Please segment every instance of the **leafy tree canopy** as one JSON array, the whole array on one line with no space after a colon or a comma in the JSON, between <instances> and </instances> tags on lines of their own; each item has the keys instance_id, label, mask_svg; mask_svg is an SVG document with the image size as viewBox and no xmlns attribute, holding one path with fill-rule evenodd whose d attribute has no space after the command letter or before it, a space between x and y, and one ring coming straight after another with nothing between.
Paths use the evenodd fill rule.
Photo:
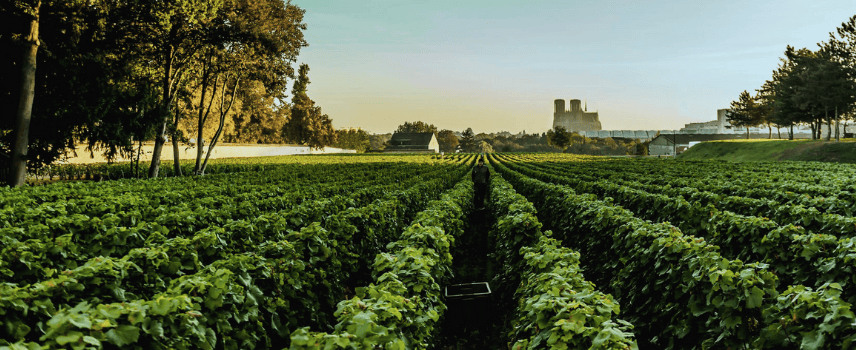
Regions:
<instances>
[{"instance_id":1,"label":"leafy tree canopy","mask_svg":"<svg viewBox=\"0 0 856 350\"><path fill-rule=\"evenodd\" d=\"M283 137L290 142L298 144L305 145L318 149L334 144L336 141L336 133L332 125L332 120L325 114L321 114L321 107L315 105L315 102L308 97L307 92L309 81L308 75L309 69L308 65L304 63L300 65L298 77L294 84L292 91L293 97L290 117L283 129Z\"/></svg>"},{"instance_id":2,"label":"leafy tree canopy","mask_svg":"<svg viewBox=\"0 0 856 350\"><path fill-rule=\"evenodd\" d=\"M366 152L371 146L370 136L367 131L360 129L343 129L336 131L337 137L336 141L334 144L335 147L346 149L353 149L360 153Z\"/></svg>"},{"instance_id":3,"label":"leafy tree canopy","mask_svg":"<svg viewBox=\"0 0 856 350\"><path fill-rule=\"evenodd\" d=\"M433 124L428 124L421 121L414 122L406 122L398 127L395 131L395 133L423 133L429 132L437 134L438 130Z\"/></svg>"},{"instance_id":4,"label":"leafy tree canopy","mask_svg":"<svg viewBox=\"0 0 856 350\"><path fill-rule=\"evenodd\" d=\"M553 126L555 127L547 132L547 137L549 144L561 148L559 149L564 149L571 144L572 138L572 134L566 130L566 128L562 126Z\"/></svg>"},{"instance_id":5,"label":"leafy tree canopy","mask_svg":"<svg viewBox=\"0 0 856 350\"><path fill-rule=\"evenodd\" d=\"M459 140L455 134L452 130L445 129L440 131L437 136L441 151L449 153L455 151L459 144Z\"/></svg>"},{"instance_id":6,"label":"leafy tree canopy","mask_svg":"<svg viewBox=\"0 0 856 350\"><path fill-rule=\"evenodd\" d=\"M472 152L476 151L476 146L475 135L472 128L467 128L462 134L462 136L459 142L462 152Z\"/></svg>"}]
</instances>

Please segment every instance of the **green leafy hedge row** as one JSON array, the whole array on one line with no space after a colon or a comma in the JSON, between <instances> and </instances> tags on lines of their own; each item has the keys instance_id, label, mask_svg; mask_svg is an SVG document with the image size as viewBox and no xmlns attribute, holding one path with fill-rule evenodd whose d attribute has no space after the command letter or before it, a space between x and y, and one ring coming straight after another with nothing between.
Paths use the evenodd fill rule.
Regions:
<instances>
[{"instance_id":1,"label":"green leafy hedge row","mask_svg":"<svg viewBox=\"0 0 856 350\"><path fill-rule=\"evenodd\" d=\"M553 174L559 174L587 182L606 181L615 184L672 197L684 197L687 201L705 206L711 204L719 209L749 216L767 217L781 224L794 224L816 233L825 233L843 237L850 237L856 235L856 220L852 216L856 208L853 202L835 197L814 197L785 191L789 199L785 202L773 201L774 196L755 198L737 195L733 195L731 191L725 193L708 191L703 189L715 185L710 183L688 178L670 178L657 174L645 174L633 173L634 166L641 162L626 162L626 170L629 174L618 175L613 171L589 166L575 167L570 164L539 164L537 168ZM732 190L732 184L715 184Z\"/></svg>"},{"instance_id":2,"label":"green leafy hedge row","mask_svg":"<svg viewBox=\"0 0 856 350\"><path fill-rule=\"evenodd\" d=\"M159 291L167 290L183 275L199 273L209 266L244 252L257 252L260 247L265 248L272 242L289 242L294 251L293 258L304 263L300 276L291 276L280 283L272 290L285 305L292 305L286 310L278 310L278 314L289 315L290 320L277 328L289 329L309 323L323 326L328 323L327 316L345 293L343 289L350 274L360 272L360 256L376 255L381 247L366 243L373 241L382 244L391 240L392 232L401 232L403 222L409 222L416 212L427 205L433 194L441 192L450 186L450 181L436 179L390 195L365 207L341 209L333 215L324 211L317 212L295 227L292 221L298 217L261 217L253 220L231 222L224 227L213 227L200 232L189 240L181 237L169 239L152 237L151 245L133 250L122 258L94 258L79 268L63 272L57 277L33 285L3 290L0 301L10 309L0 318L14 329L3 335L17 340L16 334L25 333L28 325L43 323L59 309L84 302L95 304L132 301L138 298L154 298ZM24 301L34 301L41 312L37 313ZM353 239L356 234L361 234L368 239ZM463 174L460 170L451 176Z\"/></svg>"},{"instance_id":3,"label":"green leafy hedge row","mask_svg":"<svg viewBox=\"0 0 856 350\"><path fill-rule=\"evenodd\" d=\"M752 162L742 163L715 161L663 161L656 159L596 159L591 156L584 156L564 154L553 154L545 158L560 163L566 163L570 160L575 163L585 162L580 169L601 169L616 177L631 180L640 175L656 175L652 179L662 184L679 183L689 181L696 187L719 193L763 199L767 198L787 202L794 200L796 204L810 198L839 198L853 203L856 199L856 187L851 180L856 174L856 169L850 164L811 162ZM528 157L535 161L545 162L544 154L533 154Z\"/></svg>"},{"instance_id":4,"label":"green leafy hedge row","mask_svg":"<svg viewBox=\"0 0 856 350\"><path fill-rule=\"evenodd\" d=\"M609 197L616 203L634 212L634 216L658 222L667 221L674 223L684 234L702 236L709 242L718 245L726 257L769 264L783 285L800 284L816 288L831 283L837 283L843 287L841 298L852 304L856 302L856 237L838 238L832 235L809 233L803 228L791 225L781 226L770 219L740 215L718 209L711 204L703 205L697 202L689 202L680 196L671 196L658 192L653 193L602 180L591 182L544 172L509 162L510 166L528 175L554 183L568 185L577 192L597 194L600 198Z\"/></svg>"},{"instance_id":5,"label":"green leafy hedge row","mask_svg":"<svg viewBox=\"0 0 856 350\"><path fill-rule=\"evenodd\" d=\"M738 200L743 203L735 203L731 208L751 207L758 206L755 210L768 209L769 214L750 213L746 215L768 216L782 222L774 216L775 207L782 205L813 208L824 214L836 214L848 217L856 213L856 188L849 179L855 174L852 168L824 169L802 169L798 171L789 172L779 164L770 164L761 171L754 169L724 168L717 162L675 162L664 164L660 162L623 160L616 162L575 162L570 158L551 158L558 162L538 164L554 168L569 176L583 177L589 180L604 179L634 187L633 184L662 186L675 190L682 189L705 192L709 195L716 195L726 200L731 199ZM794 180L803 177L804 172L814 174L805 180ZM542 157L527 157L537 159Z\"/></svg>"},{"instance_id":6,"label":"green leafy hedge row","mask_svg":"<svg viewBox=\"0 0 856 350\"><path fill-rule=\"evenodd\" d=\"M263 171L234 174L216 174L171 178L160 178L143 180L132 179L98 182L62 182L54 183L49 186L36 186L12 188L8 187L0 187L0 206L5 207L20 205L34 209L43 205L56 211L64 211L68 214L80 213L89 214L85 212L76 212L73 203L94 204L96 198L108 198L124 194L132 194L139 198L154 202L149 204L174 205L203 198L197 193L204 193L210 197L224 195L217 199L228 200L234 196L266 197L288 193L307 184L329 183L367 179L372 180L380 180L386 175L409 171L420 167L419 163L393 162L388 163L368 162L347 164L348 172L336 171L343 166L339 164L285 164ZM73 205L66 210L65 205ZM444 166L453 167L452 163Z\"/></svg>"},{"instance_id":7,"label":"green leafy hedge row","mask_svg":"<svg viewBox=\"0 0 856 350\"><path fill-rule=\"evenodd\" d=\"M167 290L148 299L109 303L96 299L76 303L74 307L52 305L48 299L55 295L64 296L69 291L81 291L96 283L78 269L74 273L80 279L70 278L65 281L58 279L43 284L46 290L31 289L32 304L12 301L0 297L0 304L7 312L3 321L12 334L4 334L4 340L21 339L15 345L40 346L49 349L71 347L79 349L101 349L104 343L123 348L148 349L212 349L217 346L234 349L241 347L255 348L271 338L267 330L274 333L281 324L280 314L287 318L291 310L288 303L275 297L266 297L260 285L288 287L284 280L276 277L284 273L291 275L305 268L305 263L292 264L297 255L294 248L284 243L287 249L281 249L279 259L265 258L252 254L243 254L220 260L192 274L179 277L171 282ZM8 290L4 288L2 295L24 296L21 290ZM115 261L109 260L101 273L119 265ZM136 267L126 264L113 271L125 271ZM38 343L28 333L42 333L36 336ZM78 292L72 302L80 299ZM108 288L112 281L106 280Z\"/></svg>"},{"instance_id":8,"label":"green leafy hedge row","mask_svg":"<svg viewBox=\"0 0 856 350\"><path fill-rule=\"evenodd\" d=\"M389 244L386 252L377 255L374 261L374 283L356 290L357 296L339 303L335 315L339 320L332 333L310 331L310 327L299 328L291 334L291 349L425 349L431 343L437 324L445 309L441 296L441 284L450 276L452 259L450 249L455 237L463 234L464 224L463 219L472 209L473 190L471 181L463 180L452 189L442 194L440 200L431 202L426 210L419 213L411 225L401 234L400 239Z\"/></svg>"},{"instance_id":9,"label":"green leafy hedge row","mask_svg":"<svg viewBox=\"0 0 856 350\"><path fill-rule=\"evenodd\" d=\"M491 209L497 218L497 223L491 233L497 245L496 255L505 269L505 279L519 282L514 298L519 300L510 329L511 348L515 350L532 349L638 349L631 333L627 331L633 327L628 323L615 317L619 314L619 305L613 301L610 295L599 292L592 283L584 279L579 263L579 253L562 246L560 242L550 237L549 231L542 234L534 206L499 176L494 174L491 184Z\"/></svg>"},{"instance_id":10,"label":"green leafy hedge row","mask_svg":"<svg viewBox=\"0 0 856 350\"><path fill-rule=\"evenodd\" d=\"M75 268L80 263L97 256L109 256L120 257L135 248L148 246L152 233L160 233L169 237L191 236L195 233L209 228L226 227L235 232L249 230L240 226L249 222L265 223L270 221L280 222L281 230L297 228L349 207L359 208L393 191L420 183L423 177L417 176L400 179L392 175L390 182L368 187L342 186L338 191L352 191L341 195L334 195L329 191L319 190L311 197L317 197L324 193L331 194L329 198L302 200L312 189L279 199L285 199L272 208L264 205L267 201L248 201L216 208L177 206L157 206L157 215L140 215L144 207L127 212L109 213L99 217L89 217L81 215L61 216L30 226L26 229L21 227L4 229L8 234L0 234L3 246L0 250L0 274L6 275L5 281L21 283L30 283L49 277L52 272ZM460 173L464 167L425 174L447 183L453 180L456 173ZM251 245L267 238L256 235L246 235L242 240ZM143 221L146 216L153 221Z\"/></svg>"},{"instance_id":11,"label":"green leafy hedge row","mask_svg":"<svg viewBox=\"0 0 856 350\"><path fill-rule=\"evenodd\" d=\"M406 161L423 163L432 158L425 155L332 155L308 157L304 156L278 156L243 158L213 159L206 167L206 175L242 172L265 172L278 169L282 166L316 164L341 164L371 162L399 162ZM90 179L101 176L111 180L135 177L135 167L132 162L87 164L56 164L32 171L29 175L63 180L78 179ZM159 173L160 177L176 177L173 165L162 162ZM184 175L194 174L195 160L182 160L180 167ZM143 162L140 166L140 176L146 177L149 163ZM445 160L449 163L461 161L460 157Z\"/></svg>"},{"instance_id":12,"label":"green leafy hedge row","mask_svg":"<svg viewBox=\"0 0 856 350\"><path fill-rule=\"evenodd\" d=\"M45 197L38 201L22 201L2 204L0 219L6 226L28 229L33 225L48 224L49 220L78 215L88 218L99 218L105 215L120 215L122 225L129 226L141 221L154 221L166 212L200 209L217 209L235 207L248 212L258 212L290 206L294 200L316 197L318 192L322 196L351 192L355 186L370 183L393 183L406 181L420 175L430 178L443 170L450 171L456 167L448 166L433 168L410 165L410 166L371 167L362 171L356 168L356 178L349 175L328 174L332 169L314 169L320 171L311 176L303 170L284 169L280 172L272 172L266 175L253 173L227 177L194 177L177 179L120 181L68 188L60 186L37 187L38 191L19 190L15 195L24 198ZM250 184L241 184L243 177L258 178ZM291 181L301 176L313 179ZM371 176L365 172L375 172ZM54 226L62 226L61 222Z\"/></svg>"},{"instance_id":13,"label":"green leafy hedge row","mask_svg":"<svg viewBox=\"0 0 856 350\"><path fill-rule=\"evenodd\" d=\"M143 335L131 343L139 348L259 347L288 346L290 331L298 326L310 324L325 327L337 301L347 295L349 274L360 273L359 257L369 254L363 250L373 249L373 257L385 243L394 239L405 223L468 169L460 167L457 171L403 190L392 192L364 207L350 207L332 212L320 211L314 216L299 215L302 224L288 218L272 216L251 221L239 220L222 227L212 227L198 233L189 239L154 234L143 248L135 249L122 258L94 258L76 269L61 272L57 277L28 286L18 287L7 284L0 291L0 317L6 327L0 330L0 343L36 341L55 347L51 339L64 339L78 333L115 345L122 345L101 336L96 328L72 324L61 329L56 319L73 306L86 315L97 314L104 305L136 303L190 295L194 303L181 311L203 320L201 328L205 337L197 342L184 343L188 330L185 324L169 324L164 338L157 338L162 333ZM210 291L210 280L215 272L221 275L237 276L216 289L213 296L200 296L200 292ZM111 326L139 333L134 327L147 331L146 326L125 323L120 316ZM250 299L258 305L246 309L232 301L245 301ZM258 325L247 329L248 320ZM354 240L356 234L369 239Z\"/></svg>"},{"instance_id":14,"label":"green leafy hedge row","mask_svg":"<svg viewBox=\"0 0 856 350\"><path fill-rule=\"evenodd\" d=\"M590 194L578 195L570 188L529 178L498 163L496 167L521 192L536 204L543 222L554 229L554 235L582 252L586 269L599 285L610 285L626 313L624 317L634 325L639 342L647 347L673 349L730 348L748 347L759 349L803 348L810 349L848 347L856 337L856 330L852 325L856 320L849 304L839 298L842 286L832 283L813 290L803 286L792 286L780 293L776 290L778 279L766 264L729 260L719 256L718 248L700 239L683 235L679 229L667 223L650 223L634 217L632 213Z\"/></svg>"},{"instance_id":15,"label":"green leafy hedge row","mask_svg":"<svg viewBox=\"0 0 856 350\"><path fill-rule=\"evenodd\" d=\"M221 209L203 209L166 211L154 222L140 222L134 226L123 226L117 215L108 214L100 218L87 218L78 216L60 217L54 220L64 224L51 226L73 232L59 235L53 232L36 233L37 228L31 227L28 233L40 237L19 240L10 235L3 235L0 239L5 245L0 250L0 274L5 275L5 282L28 283L51 276L58 271L75 268L78 264L94 257L105 256L121 257L133 249L146 247L162 237L175 238L190 236L209 229L232 228L231 232L244 232L247 228L240 227L248 222L267 222L273 220L288 224L282 227L283 231L288 228L294 229L325 215L359 205L352 196L337 196L307 201L299 205L268 213L247 212L238 207L229 207ZM241 242L252 244L267 238L251 234L241 234ZM376 190L389 185L370 187L369 190ZM376 191L371 195L381 195L383 191ZM237 243L236 248L240 247L242 243Z\"/></svg>"}]
</instances>

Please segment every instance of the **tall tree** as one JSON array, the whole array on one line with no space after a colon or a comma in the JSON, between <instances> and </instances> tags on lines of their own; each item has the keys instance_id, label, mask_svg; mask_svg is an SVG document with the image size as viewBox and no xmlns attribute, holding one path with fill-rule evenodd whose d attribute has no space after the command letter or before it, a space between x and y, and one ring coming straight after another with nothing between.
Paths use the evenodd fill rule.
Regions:
<instances>
[{"instance_id":1,"label":"tall tree","mask_svg":"<svg viewBox=\"0 0 856 350\"><path fill-rule=\"evenodd\" d=\"M75 152L75 142L87 142L86 152L93 154L100 149L109 162L119 155L130 156L134 143L151 136L151 125L145 121L150 118L154 93L149 82L139 78L132 66L127 43L129 34L113 25L122 12L113 10L120 4L109 1L43 0L39 12L39 52L36 57L38 68L35 78L34 100L39 102L32 105L31 123L40 127L30 128L27 155L29 169L49 164L67 153ZM0 52L17 51L20 40L11 40L23 25L26 14L8 7L21 1L0 3ZM0 70L0 114L13 115L14 111L7 111L8 106L16 106L20 96L20 88L11 89L12 85L20 85L19 71ZM0 150L6 151L5 145L13 144L9 130L14 129L11 118L1 118L0 126ZM20 55L0 55L2 66L21 67Z\"/></svg>"},{"instance_id":2,"label":"tall tree","mask_svg":"<svg viewBox=\"0 0 856 350\"><path fill-rule=\"evenodd\" d=\"M226 136L226 142L272 144L281 144L286 142L282 137L281 132L290 112L288 104L278 104L272 94L258 81L248 81L239 92L239 98L242 104L235 112L232 119L233 128Z\"/></svg>"},{"instance_id":3,"label":"tall tree","mask_svg":"<svg viewBox=\"0 0 856 350\"><path fill-rule=\"evenodd\" d=\"M750 136L749 127L758 125L764 121L762 121L759 108L755 98L748 93L748 91L744 91L739 94L738 100L732 101L730 109L726 113L726 117L731 125L745 127L747 132L747 140Z\"/></svg>"},{"instance_id":4,"label":"tall tree","mask_svg":"<svg viewBox=\"0 0 856 350\"><path fill-rule=\"evenodd\" d=\"M350 128L346 129L337 130L337 134L336 141L334 145L336 147L346 149L353 149L360 153L364 153L371 147L370 136L366 130Z\"/></svg>"},{"instance_id":5,"label":"tall tree","mask_svg":"<svg viewBox=\"0 0 856 350\"><path fill-rule=\"evenodd\" d=\"M23 43L23 54L21 74L21 80L18 105L14 130L14 141L10 158L10 169L8 183L14 187L23 186L27 169L27 156L29 144L29 134L35 85L36 59L39 44L39 13L41 5L41 0L36 0L34 4L25 4L25 10L29 15L29 23L26 38Z\"/></svg>"},{"instance_id":6,"label":"tall tree","mask_svg":"<svg viewBox=\"0 0 856 350\"><path fill-rule=\"evenodd\" d=\"M792 107L796 112L795 117L799 122L808 123L812 130L812 139L820 139L822 132L822 125L825 117L828 118L828 108L824 106L824 97L819 96L820 91L825 90L825 83L819 81L825 65L824 60L818 53L804 48L798 50L788 45L785 52L786 60L790 65L790 70L787 79L783 81L779 94L783 95L783 100L793 105Z\"/></svg>"},{"instance_id":7,"label":"tall tree","mask_svg":"<svg viewBox=\"0 0 856 350\"><path fill-rule=\"evenodd\" d=\"M819 57L824 59L821 72L818 73L824 99L820 102L826 105L825 109L834 108L834 118L836 126L835 134L837 142L839 138L839 122L841 114L847 114L856 108L856 14L846 21L835 32L831 32L829 40L820 44Z\"/></svg>"},{"instance_id":8,"label":"tall tree","mask_svg":"<svg viewBox=\"0 0 856 350\"><path fill-rule=\"evenodd\" d=\"M232 88L233 92L228 95L240 101L238 111L232 114L232 122L235 126L234 134L229 135L229 140L243 142L282 143L281 131L290 110L276 102L284 99L287 79L294 79L293 65L301 47L307 46L303 36L306 25L302 22L305 11L289 3L278 0L226 0L221 10L222 15L209 22L204 28L207 44L201 51L201 68L195 77L202 95L206 94L209 87L218 83L228 76L236 82L241 81L241 89ZM213 94L206 107L201 104L204 98L200 97L200 106L196 111L198 125L203 125L213 102ZM197 139L205 139L203 133L205 128L197 127ZM202 151L197 149L197 170L200 160Z\"/></svg>"},{"instance_id":9,"label":"tall tree","mask_svg":"<svg viewBox=\"0 0 856 350\"><path fill-rule=\"evenodd\" d=\"M206 24L216 18L224 0L179 0L175 1L142 0L125 3L115 11L121 13L119 22L113 25L131 34L127 39L129 54L135 56L139 65L138 70L151 79L152 83L159 90L158 113L154 114L158 125L148 177L158 177L161 155L168 131L173 130L173 140L176 136L173 115L174 102L179 88L188 78L186 74L195 62L193 58L197 55L198 50L206 44L204 30Z\"/></svg>"},{"instance_id":10,"label":"tall tree","mask_svg":"<svg viewBox=\"0 0 856 350\"><path fill-rule=\"evenodd\" d=\"M476 142L474 138L475 135L472 128L467 128L462 134L460 141L460 145L463 152L474 152L476 147Z\"/></svg>"},{"instance_id":11,"label":"tall tree","mask_svg":"<svg viewBox=\"0 0 856 350\"><path fill-rule=\"evenodd\" d=\"M429 132L437 134L438 130L433 124L428 124L421 121L411 122L406 122L398 127L394 133L425 133Z\"/></svg>"},{"instance_id":12,"label":"tall tree","mask_svg":"<svg viewBox=\"0 0 856 350\"><path fill-rule=\"evenodd\" d=\"M175 103L184 86L201 64L200 48L231 49L244 53L244 60L233 68L247 73L239 80L263 85L264 98L255 100L274 106L285 97L286 80L294 76L293 64L300 47L306 46L303 36L302 10L286 1L274 0L188 0L165 2L158 0L41 0L39 26L36 83L32 108L32 123L41 127L30 129L27 151L28 166L32 168L49 163L69 152L74 152L75 142L86 141L88 153L102 150L107 160L132 153L142 140L156 139L156 145L162 149L162 135L166 129L177 142L182 131L174 126L178 117L189 114ZM0 52L18 51L26 37L30 15L20 5L36 1L0 1ZM13 115L20 99L20 79L21 56L0 55L0 63L5 67L16 67L14 77L8 69L0 71L0 114ZM13 140L14 118L1 118L0 123L0 157L8 157ZM281 120L286 114L278 107L268 108ZM278 141L281 127L275 127Z\"/></svg>"},{"instance_id":13,"label":"tall tree","mask_svg":"<svg viewBox=\"0 0 856 350\"><path fill-rule=\"evenodd\" d=\"M775 126L779 131L780 126L773 117L773 110L774 96L772 92L762 86L761 89L756 90L756 94L754 97L756 105L758 116L762 123L768 127L768 139L772 139L772 128ZM780 131L779 133L779 138L781 138Z\"/></svg>"},{"instance_id":14,"label":"tall tree","mask_svg":"<svg viewBox=\"0 0 856 350\"><path fill-rule=\"evenodd\" d=\"M563 150L571 144L572 138L571 133L567 131L565 127L561 126L553 126L555 127L547 132L547 139L549 144L557 147Z\"/></svg>"},{"instance_id":15,"label":"tall tree","mask_svg":"<svg viewBox=\"0 0 856 350\"><path fill-rule=\"evenodd\" d=\"M477 149L479 153L493 153L494 151L492 145L485 140L483 140L479 142L478 147Z\"/></svg>"},{"instance_id":16,"label":"tall tree","mask_svg":"<svg viewBox=\"0 0 856 350\"><path fill-rule=\"evenodd\" d=\"M241 80L241 76L237 75L231 76L227 74L224 78L220 91L219 102L217 113L219 120L217 129L215 133L212 137L204 160L201 166L197 168L197 174L201 175L204 174L209 158L221 135L225 125L225 121L226 117L232 108L236 98L236 90L237 90ZM227 87L233 83L230 94L227 98ZM215 89L214 93L217 93Z\"/></svg>"},{"instance_id":17,"label":"tall tree","mask_svg":"<svg viewBox=\"0 0 856 350\"><path fill-rule=\"evenodd\" d=\"M776 110L778 96L776 95L777 83L773 80L768 80L763 84L761 89L758 90L758 95L760 98L760 103L764 109L768 122L777 127L778 134L778 138L781 139L781 127L792 128L793 121L785 117L782 113L777 113L777 108ZM793 134L789 131L789 139L793 140Z\"/></svg>"},{"instance_id":18,"label":"tall tree","mask_svg":"<svg viewBox=\"0 0 856 350\"><path fill-rule=\"evenodd\" d=\"M805 65L800 57L812 54L806 49L797 50L788 47L785 52L785 57L780 59L780 63L777 69L773 71L772 79L766 82L762 88L762 94L773 98L771 114L771 118L775 123L789 128L789 139L793 140L794 134L793 129L795 125L805 123L811 125L813 139L817 136L816 129L817 129L813 114L806 104L801 101L799 97L802 84L799 72L805 69Z\"/></svg>"},{"instance_id":19,"label":"tall tree","mask_svg":"<svg viewBox=\"0 0 856 350\"><path fill-rule=\"evenodd\" d=\"M456 149L459 144L458 138L452 130L444 129L438 133L437 137L441 152L453 153Z\"/></svg>"},{"instance_id":20,"label":"tall tree","mask_svg":"<svg viewBox=\"0 0 856 350\"><path fill-rule=\"evenodd\" d=\"M336 133L332 126L332 120L325 114L321 114L321 108L315 105L314 101L308 97L307 92L309 81L308 75L309 69L308 65L304 63L300 65L297 78L292 89L293 96L290 117L283 130L283 137L290 142L308 146L312 148L319 149L332 144L336 142Z\"/></svg>"},{"instance_id":21,"label":"tall tree","mask_svg":"<svg viewBox=\"0 0 856 350\"><path fill-rule=\"evenodd\" d=\"M221 51L215 48L204 48L203 51L208 51L201 67L202 74L200 104L198 110L197 126L198 130L197 135L198 145L194 172L198 175L203 175L209 159L226 125L226 118L231 111L237 97L237 91L244 76L243 65L239 57L240 43L233 42ZM205 125L212 109L216 105L216 116L218 121L216 130L208 143L207 152L204 152L203 144ZM206 95L211 88L211 97L206 101ZM213 84L210 83L213 75Z\"/></svg>"}]
</instances>

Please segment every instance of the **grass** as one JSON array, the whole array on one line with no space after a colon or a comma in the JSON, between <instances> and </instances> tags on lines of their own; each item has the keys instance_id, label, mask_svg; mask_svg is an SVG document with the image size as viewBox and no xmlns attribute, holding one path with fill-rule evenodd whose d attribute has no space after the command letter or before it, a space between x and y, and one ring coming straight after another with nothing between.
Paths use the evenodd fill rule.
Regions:
<instances>
[{"instance_id":1,"label":"grass","mask_svg":"<svg viewBox=\"0 0 856 350\"><path fill-rule=\"evenodd\" d=\"M791 155L785 154L784 160L807 161L818 161L856 164L856 143L852 139L847 142L824 142L821 147L811 148L797 154Z\"/></svg>"},{"instance_id":2,"label":"grass","mask_svg":"<svg viewBox=\"0 0 856 350\"><path fill-rule=\"evenodd\" d=\"M833 141L809 140L734 140L707 142L696 145L678 156L678 160L701 160L705 159L722 160L738 162L763 161L816 161L827 162L856 163L856 139L844 139L840 142Z\"/></svg>"}]
</instances>

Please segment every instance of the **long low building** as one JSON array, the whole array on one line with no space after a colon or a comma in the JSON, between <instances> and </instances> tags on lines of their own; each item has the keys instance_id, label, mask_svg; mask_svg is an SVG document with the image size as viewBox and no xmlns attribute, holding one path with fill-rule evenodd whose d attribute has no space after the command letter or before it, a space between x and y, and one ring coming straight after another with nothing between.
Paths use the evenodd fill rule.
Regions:
<instances>
[{"instance_id":1,"label":"long low building","mask_svg":"<svg viewBox=\"0 0 856 350\"><path fill-rule=\"evenodd\" d=\"M646 141L654 138L659 133L664 133L667 131L649 130L600 130L598 131L579 131L578 133L583 136L590 138L620 138L639 139Z\"/></svg>"},{"instance_id":2,"label":"long low building","mask_svg":"<svg viewBox=\"0 0 856 350\"><path fill-rule=\"evenodd\" d=\"M727 109L719 109L717 112L717 120L685 124L684 127L678 130L608 130L586 131L575 131L581 135L590 138L617 138L638 139L642 141L647 141L652 140L660 134L699 135L741 135L745 138L747 130L745 127L732 126L727 119ZM759 136L752 136L752 138L767 138L771 131L767 127L763 126L748 127L749 135L763 135L763 137ZM795 138L811 138L811 128L807 125L798 125L794 127ZM787 136L788 128L777 129L773 128L771 133L775 139L781 133L783 138ZM826 137L829 132L828 129L835 129L834 125L830 126L824 124L821 130L822 137ZM845 137L845 127L838 128L839 137Z\"/></svg>"},{"instance_id":3,"label":"long low building","mask_svg":"<svg viewBox=\"0 0 856 350\"><path fill-rule=\"evenodd\" d=\"M440 153L439 144L435 134L432 131L427 133L397 133L393 134L387 145L384 149L384 153Z\"/></svg>"},{"instance_id":4,"label":"long low building","mask_svg":"<svg viewBox=\"0 0 856 350\"><path fill-rule=\"evenodd\" d=\"M689 148L691 144L700 142L726 140L737 140L746 139L746 134L673 134L662 133L652 140L648 147L648 154L654 156L671 156L679 154ZM750 133L750 139L768 139L768 133ZM811 138L811 134L795 133L794 136L797 139L804 139ZM788 138L784 134L783 139Z\"/></svg>"}]
</instances>

